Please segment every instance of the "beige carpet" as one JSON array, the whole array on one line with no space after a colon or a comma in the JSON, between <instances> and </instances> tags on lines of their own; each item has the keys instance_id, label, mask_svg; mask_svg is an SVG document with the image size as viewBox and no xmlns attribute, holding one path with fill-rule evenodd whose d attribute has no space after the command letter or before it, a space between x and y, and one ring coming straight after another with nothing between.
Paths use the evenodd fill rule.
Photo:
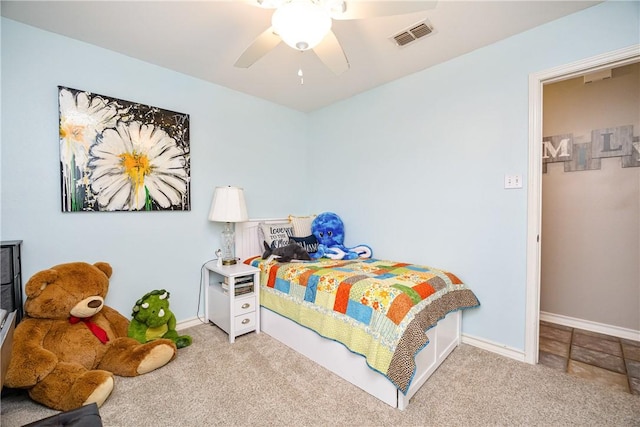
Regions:
<instances>
[{"instance_id":1,"label":"beige carpet","mask_svg":"<svg viewBox=\"0 0 640 427\"><path fill-rule=\"evenodd\" d=\"M429 426L640 426L640 397L608 389L542 366L525 364L466 345L459 346L413 398L405 412L393 409L284 346L265 334L251 333L238 338L231 346L224 332L212 325L201 325L185 330L195 338L192 346L180 350L177 359L157 371L135 378L116 377L116 390L99 410L105 427L154 426L267 425L313 425L390 426L394 425ZM19 426L58 413L31 402L24 393L4 393L1 404L1 426Z\"/></svg>"}]
</instances>

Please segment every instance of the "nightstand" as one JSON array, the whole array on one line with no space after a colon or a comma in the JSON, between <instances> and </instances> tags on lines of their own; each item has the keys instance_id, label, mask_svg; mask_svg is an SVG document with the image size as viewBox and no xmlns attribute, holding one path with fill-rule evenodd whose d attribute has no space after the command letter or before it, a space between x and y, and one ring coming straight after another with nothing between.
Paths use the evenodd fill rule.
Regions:
<instances>
[{"instance_id":1,"label":"nightstand","mask_svg":"<svg viewBox=\"0 0 640 427\"><path fill-rule=\"evenodd\" d=\"M205 318L225 331L229 336L229 342L233 343L237 336L254 331L260 333L259 293L260 285L259 281L260 269L240 263L239 264L218 266L216 261L210 261L204 264L203 284L205 289Z\"/></svg>"}]
</instances>

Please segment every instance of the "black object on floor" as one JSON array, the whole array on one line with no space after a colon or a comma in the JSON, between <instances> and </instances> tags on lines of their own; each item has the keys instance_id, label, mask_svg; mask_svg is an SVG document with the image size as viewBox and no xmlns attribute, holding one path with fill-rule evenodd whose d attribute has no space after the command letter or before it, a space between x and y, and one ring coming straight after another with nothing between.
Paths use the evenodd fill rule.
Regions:
<instances>
[{"instance_id":1,"label":"black object on floor","mask_svg":"<svg viewBox=\"0 0 640 427\"><path fill-rule=\"evenodd\" d=\"M97 405L93 403L70 411L60 413L26 425L22 427L103 427Z\"/></svg>"}]
</instances>

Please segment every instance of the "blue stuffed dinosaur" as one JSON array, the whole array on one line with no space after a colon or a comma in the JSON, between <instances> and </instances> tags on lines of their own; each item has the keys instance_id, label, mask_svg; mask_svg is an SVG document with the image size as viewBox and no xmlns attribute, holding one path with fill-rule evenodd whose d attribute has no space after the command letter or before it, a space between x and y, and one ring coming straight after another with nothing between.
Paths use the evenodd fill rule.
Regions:
<instances>
[{"instance_id":1,"label":"blue stuffed dinosaur","mask_svg":"<svg viewBox=\"0 0 640 427\"><path fill-rule=\"evenodd\" d=\"M316 238L318 242L318 249L316 253L310 254L313 259L324 257L334 259L345 259L368 258L372 257L372 251L370 247L366 245L361 245L351 248L344 246L344 224L337 214L330 212L325 212L318 215L313 221L311 225L312 233Z\"/></svg>"}]
</instances>

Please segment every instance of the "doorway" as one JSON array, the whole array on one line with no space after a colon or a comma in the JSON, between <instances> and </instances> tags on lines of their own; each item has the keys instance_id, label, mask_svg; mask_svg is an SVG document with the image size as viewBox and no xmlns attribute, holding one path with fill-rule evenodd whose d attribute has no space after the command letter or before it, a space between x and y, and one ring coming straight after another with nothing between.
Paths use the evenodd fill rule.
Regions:
<instances>
[{"instance_id":1,"label":"doorway","mask_svg":"<svg viewBox=\"0 0 640 427\"><path fill-rule=\"evenodd\" d=\"M588 73L629 64L640 61L640 45L635 45L628 48L615 51L563 66L530 75L529 80L529 147L528 188L527 251L526 313L525 322L525 362L535 365L538 361L540 302L540 270L541 248L540 241L542 212L541 207L542 185L542 101L543 85L568 79Z\"/></svg>"}]
</instances>

